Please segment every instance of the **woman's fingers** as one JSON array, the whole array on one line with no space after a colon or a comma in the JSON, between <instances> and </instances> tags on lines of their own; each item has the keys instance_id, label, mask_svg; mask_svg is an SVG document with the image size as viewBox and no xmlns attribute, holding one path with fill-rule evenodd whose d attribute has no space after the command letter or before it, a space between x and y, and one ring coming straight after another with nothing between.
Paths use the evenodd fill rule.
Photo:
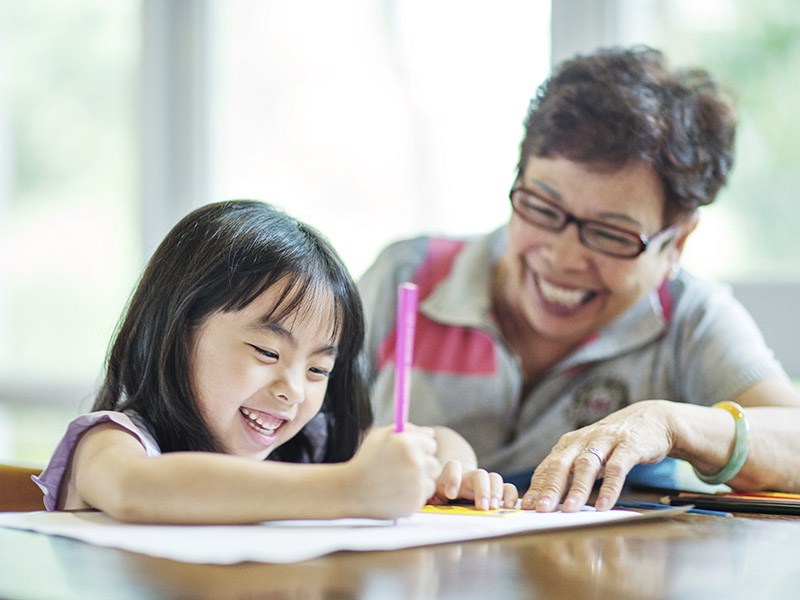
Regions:
<instances>
[{"instance_id":1,"label":"woman's fingers","mask_svg":"<svg viewBox=\"0 0 800 600\"><path fill-rule=\"evenodd\" d=\"M564 435L535 470L528 490L523 497L522 508L543 511L556 510L563 498L562 511L581 510L589 498L597 478L604 478L595 505L598 510L605 510L613 507L622 490L627 475L634 465L642 463L654 463L668 455L672 447L674 436L669 424L674 421L670 411L674 411L673 404L659 399L638 402L609 415L596 423Z\"/></svg>"},{"instance_id":2,"label":"woman's fingers","mask_svg":"<svg viewBox=\"0 0 800 600\"><path fill-rule=\"evenodd\" d=\"M627 476L630 471L639 461L629 452L623 446L618 446L607 462L604 471L603 482L600 488L595 504L596 510L608 510L614 506L622 491Z\"/></svg>"},{"instance_id":3,"label":"woman's fingers","mask_svg":"<svg viewBox=\"0 0 800 600\"><path fill-rule=\"evenodd\" d=\"M568 512L580 510L586 503L597 479L602 476L603 471L606 461L605 452L598 447L601 443L595 442L584 447L578 454L573 463L573 475L571 484L562 505L562 510Z\"/></svg>"},{"instance_id":4,"label":"woman's fingers","mask_svg":"<svg viewBox=\"0 0 800 600\"><path fill-rule=\"evenodd\" d=\"M564 451L558 451L554 449L551 453L534 471L529 489L522 498L522 509L532 509L543 512L548 512L556 509L568 484L574 455L568 448Z\"/></svg>"}]
</instances>

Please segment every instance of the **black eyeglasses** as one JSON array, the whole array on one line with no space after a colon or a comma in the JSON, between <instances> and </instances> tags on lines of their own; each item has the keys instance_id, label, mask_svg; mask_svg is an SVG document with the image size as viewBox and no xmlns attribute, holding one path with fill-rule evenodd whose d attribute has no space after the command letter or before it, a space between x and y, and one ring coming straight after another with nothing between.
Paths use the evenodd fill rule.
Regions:
<instances>
[{"instance_id":1,"label":"black eyeglasses","mask_svg":"<svg viewBox=\"0 0 800 600\"><path fill-rule=\"evenodd\" d=\"M527 223L550 231L561 232L571 223L577 224L580 241L587 247L603 254L619 258L635 258L645 251L656 238L674 230L681 223L679 221L649 237L598 221L579 218L552 202L541 197L534 192L523 188L513 188L509 194L513 210ZM662 244L662 248L672 239L671 237Z\"/></svg>"}]
</instances>

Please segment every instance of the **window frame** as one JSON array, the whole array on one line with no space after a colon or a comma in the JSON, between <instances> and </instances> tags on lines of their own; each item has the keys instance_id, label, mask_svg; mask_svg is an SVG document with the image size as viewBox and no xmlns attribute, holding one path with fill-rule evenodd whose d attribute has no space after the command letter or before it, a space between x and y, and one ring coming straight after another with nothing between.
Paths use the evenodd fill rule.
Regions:
<instances>
[{"instance_id":1,"label":"window frame","mask_svg":"<svg viewBox=\"0 0 800 600\"><path fill-rule=\"evenodd\" d=\"M140 178L141 219L139 224L144 262L173 224L188 211L211 200L208 196L211 173L209 161L210 119L211 112L210 91L213 79L213 66L209 57L212 38L212 0L142 0L142 18ZM588 52L598 47L613 45L621 40L620 13L623 8L623 0L559 0L551 5L551 63L555 64L577 52ZM793 308L800 295L800 283L738 282L732 287L761 327L768 343L791 376L800 379L800 355L796 344L800 330ZM35 382L20 384L0 380L0 399L11 404L70 405L78 398L91 398L96 382L87 382L85 386L68 386ZM574 19L575 14L585 15L584 19Z\"/></svg>"}]
</instances>

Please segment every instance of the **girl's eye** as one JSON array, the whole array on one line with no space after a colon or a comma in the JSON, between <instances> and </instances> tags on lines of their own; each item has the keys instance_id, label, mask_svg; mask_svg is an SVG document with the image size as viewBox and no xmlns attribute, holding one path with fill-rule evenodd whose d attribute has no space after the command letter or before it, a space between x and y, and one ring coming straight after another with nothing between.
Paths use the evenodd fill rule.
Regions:
<instances>
[{"instance_id":1,"label":"girl's eye","mask_svg":"<svg viewBox=\"0 0 800 600\"><path fill-rule=\"evenodd\" d=\"M308 370L312 373L326 378L330 376L330 370L328 370L318 367L313 367Z\"/></svg>"},{"instance_id":2,"label":"girl's eye","mask_svg":"<svg viewBox=\"0 0 800 600\"><path fill-rule=\"evenodd\" d=\"M270 350L267 350L254 345L250 346L260 355L266 358L273 360L278 360L278 354Z\"/></svg>"}]
</instances>

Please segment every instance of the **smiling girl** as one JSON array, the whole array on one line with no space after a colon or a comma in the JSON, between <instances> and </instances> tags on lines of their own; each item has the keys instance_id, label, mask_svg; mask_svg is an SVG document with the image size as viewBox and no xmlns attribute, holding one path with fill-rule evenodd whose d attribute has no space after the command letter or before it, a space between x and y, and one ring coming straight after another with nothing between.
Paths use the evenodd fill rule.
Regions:
<instances>
[{"instance_id":1,"label":"smiling girl","mask_svg":"<svg viewBox=\"0 0 800 600\"><path fill-rule=\"evenodd\" d=\"M483 508L516 502L516 491L496 475L477 469L471 448L451 430L412 427L400 435L385 427L368 433L372 418L360 361L364 332L361 303L350 274L332 248L317 232L265 203L256 201L231 201L207 205L188 215L171 231L152 257L132 298L110 351L105 379L91 413L74 419L38 481L48 510L98 509L126 521L181 523L243 523L285 518L396 517L411 514L427 501L439 502L458 497L472 499ZM443 467L438 457L458 458Z\"/></svg>"}]
</instances>

